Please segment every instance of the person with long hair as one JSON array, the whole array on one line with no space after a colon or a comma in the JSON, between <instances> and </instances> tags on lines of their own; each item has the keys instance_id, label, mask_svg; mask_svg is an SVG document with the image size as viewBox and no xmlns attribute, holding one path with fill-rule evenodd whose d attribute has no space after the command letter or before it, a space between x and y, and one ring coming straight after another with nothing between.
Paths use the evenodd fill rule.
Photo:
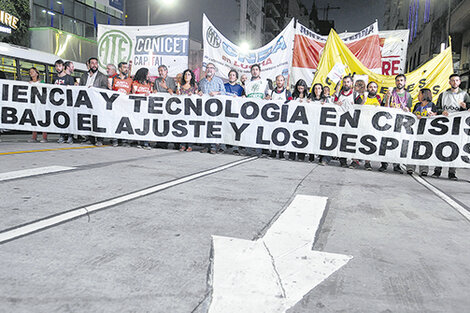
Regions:
<instances>
[{"instance_id":1,"label":"person with long hair","mask_svg":"<svg viewBox=\"0 0 470 313\"><path fill-rule=\"evenodd\" d=\"M199 87L195 79L195 76L192 70L188 69L187 69L183 72L181 80L181 86L177 92L178 95L188 95L190 96L194 94L198 94L199 92Z\"/></svg>"},{"instance_id":2,"label":"person with long hair","mask_svg":"<svg viewBox=\"0 0 470 313\"><path fill-rule=\"evenodd\" d=\"M136 73L134 76L132 84L132 94L142 94L148 96L151 92L152 91L151 86L149 79L149 70L146 68L140 68Z\"/></svg>"},{"instance_id":3,"label":"person with long hair","mask_svg":"<svg viewBox=\"0 0 470 313\"><path fill-rule=\"evenodd\" d=\"M310 101L309 98L308 87L304 79L299 79L296 83L294 87L294 91L292 93L292 99L301 102L304 100ZM284 151L284 158L287 160L291 159L292 160L297 160L299 159L299 155L304 156L304 154L294 153L296 152L290 152L286 151L285 153Z\"/></svg>"},{"instance_id":4,"label":"person with long hair","mask_svg":"<svg viewBox=\"0 0 470 313\"><path fill-rule=\"evenodd\" d=\"M311 100L314 104L324 104L325 102L325 98L323 94L323 87L321 83L315 83L312 88L312 92L307 96L307 101ZM298 153L298 158L301 160L313 162L314 160L314 156L315 155L311 154ZM328 157L324 156L321 156L322 160L328 160Z\"/></svg>"},{"instance_id":5,"label":"person with long hair","mask_svg":"<svg viewBox=\"0 0 470 313\"><path fill-rule=\"evenodd\" d=\"M312 92L309 96L310 99L314 102L316 102L320 104L324 104L326 100L324 95L323 92L323 87L321 83L316 83L313 85Z\"/></svg>"},{"instance_id":6,"label":"person with long hair","mask_svg":"<svg viewBox=\"0 0 470 313\"><path fill-rule=\"evenodd\" d=\"M308 87L306 83L303 79L299 79L295 85L294 90L292 94L293 99L302 101L303 99L307 100L309 96L308 89Z\"/></svg>"},{"instance_id":7,"label":"person with long hair","mask_svg":"<svg viewBox=\"0 0 470 313\"><path fill-rule=\"evenodd\" d=\"M312 92L310 94L308 98L310 99L313 104L318 104L322 105L328 102L324 94L324 89L322 84L320 83L315 83L312 88ZM331 161L331 157L330 156L326 156L320 155L319 158L320 164L325 165L326 165ZM312 163L314 160L314 156L315 155L311 154L307 156L307 160L311 161ZM298 156L302 158L302 155Z\"/></svg>"},{"instance_id":8,"label":"person with long hair","mask_svg":"<svg viewBox=\"0 0 470 313\"><path fill-rule=\"evenodd\" d=\"M139 94L147 96L149 96L152 90L152 88L149 79L149 70L146 68L140 68L136 73L134 76L131 89L131 93L134 94ZM147 150L151 149L150 145L148 141L137 142L137 148L142 148L142 147Z\"/></svg>"},{"instance_id":9,"label":"person with long hair","mask_svg":"<svg viewBox=\"0 0 470 313\"><path fill-rule=\"evenodd\" d=\"M195 76L192 70L188 69L182 72L181 85L177 90L177 94L180 95L187 95L189 96L193 95L198 94L200 90L199 89L197 82L196 84ZM184 151L191 152L192 150L192 144L188 143L181 143L179 151L183 152Z\"/></svg>"},{"instance_id":10,"label":"person with long hair","mask_svg":"<svg viewBox=\"0 0 470 313\"><path fill-rule=\"evenodd\" d=\"M40 74L37 68L35 67L31 67L29 70L29 83L32 84L44 83L44 81L42 80L40 80ZM32 142L37 142L37 132L35 131L33 132L32 133L32 138L29 140L27 141ZM46 132L42 132L42 140L39 142L44 143L48 142L47 138L47 134Z\"/></svg>"},{"instance_id":11,"label":"person with long hair","mask_svg":"<svg viewBox=\"0 0 470 313\"><path fill-rule=\"evenodd\" d=\"M427 88L421 88L418 94L418 103L414 107L412 113L415 114L418 119L425 118L431 116L435 116L437 113L437 107L432 101L433 96L431 90ZM425 165L419 165L419 172L420 176L427 176L428 174L429 167ZM415 172L416 166L414 165L406 165L407 173L411 175Z\"/></svg>"}]
</instances>

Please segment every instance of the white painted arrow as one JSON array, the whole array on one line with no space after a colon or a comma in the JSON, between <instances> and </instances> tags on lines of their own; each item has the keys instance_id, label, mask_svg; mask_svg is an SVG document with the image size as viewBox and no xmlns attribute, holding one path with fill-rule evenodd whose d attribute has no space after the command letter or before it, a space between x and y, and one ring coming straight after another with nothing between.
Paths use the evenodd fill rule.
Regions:
<instances>
[{"instance_id":1,"label":"white painted arrow","mask_svg":"<svg viewBox=\"0 0 470 313\"><path fill-rule=\"evenodd\" d=\"M297 195L293 201L266 233L264 237L255 241L251 241L225 237L213 236L213 246L214 250L212 284L212 299L208 312L213 313L249 312L263 313L284 312L296 304L308 292L348 262L352 256L312 251L312 247L318 227L325 211L327 198L313 196Z\"/></svg>"}]
</instances>

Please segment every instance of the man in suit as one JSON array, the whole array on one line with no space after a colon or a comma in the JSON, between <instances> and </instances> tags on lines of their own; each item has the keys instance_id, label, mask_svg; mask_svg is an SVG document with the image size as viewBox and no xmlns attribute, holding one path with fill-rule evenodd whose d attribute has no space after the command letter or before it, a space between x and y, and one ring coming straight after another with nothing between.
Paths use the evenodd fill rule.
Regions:
<instances>
[{"instance_id":1,"label":"man in suit","mask_svg":"<svg viewBox=\"0 0 470 313\"><path fill-rule=\"evenodd\" d=\"M80 86L96 87L97 88L108 89L108 77L104 74L98 71L98 59L95 57L91 57L87 62L89 68L88 72L83 74L80 79ZM89 140L97 146L102 146L102 138L95 138L90 136Z\"/></svg>"},{"instance_id":2,"label":"man in suit","mask_svg":"<svg viewBox=\"0 0 470 313\"><path fill-rule=\"evenodd\" d=\"M98 71L98 59L95 57L91 57L88 61L89 67L89 71L83 74L80 79L80 86L96 87L99 88L108 89L108 79L106 75Z\"/></svg>"}]
</instances>

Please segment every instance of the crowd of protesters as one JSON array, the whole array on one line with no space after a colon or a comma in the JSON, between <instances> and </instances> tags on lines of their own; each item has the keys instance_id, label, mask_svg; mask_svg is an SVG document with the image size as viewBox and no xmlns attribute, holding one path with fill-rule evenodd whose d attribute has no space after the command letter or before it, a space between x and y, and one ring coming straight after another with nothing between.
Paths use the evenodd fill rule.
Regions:
<instances>
[{"instance_id":1,"label":"crowd of protesters","mask_svg":"<svg viewBox=\"0 0 470 313\"><path fill-rule=\"evenodd\" d=\"M76 85L113 90L125 94L139 94L147 96L153 93L166 93L180 95L201 95L206 94L210 96L222 95L283 101L287 103L292 100L304 101L311 105L331 104L340 106L346 112L356 105L382 106L413 113L420 119L436 115L448 115L457 112L470 109L470 96L459 87L461 82L459 74L452 74L449 78L450 88L440 94L437 103L432 103L432 91L426 88L420 89L417 102L412 111L412 97L406 89L406 75L400 74L395 77L395 87L387 92L382 99L378 93L379 86L377 82L371 81L366 85L362 79L355 80L349 75L343 77L336 86L335 93L331 96L330 87L315 83L310 91L308 83L302 79L296 81L292 91L286 85L286 78L282 75L276 76L274 82L261 76L261 67L258 63L250 67L251 79L246 74L240 75L235 69L229 71L226 84L216 75L217 69L213 63L207 63L204 77L197 83L195 73L189 68L174 79L168 76L168 69L164 64L158 67L159 77L151 81L148 68L141 68L131 77L131 63L122 62L117 65L108 64L106 68L107 76L98 70L98 58L92 57L87 62L88 71L81 76L78 83L72 76L74 69L73 62L57 60L54 65L56 74L52 84L65 85ZM233 154L275 158L312 162L316 159L314 155L285 151L270 151L259 148L246 148L234 146L231 150ZM139 142L130 142L126 140L110 139L111 144L116 147L134 145L140 148L149 149L153 147L168 148L169 144L165 142L152 143L147 141ZM103 145L104 138L92 137L80 137L74 138L73 134L61 134L57 143L85 142L99 146ZM226 144L205 144L200 151L206 153L223 153L228 151ZM347 158L338 158L341 167L360 168L361 160L353 159L348 166ZM44 83L40 79L39 71L33 67L29 70L30 84ZM190 143L173 144L180 151L192 152L194 144ZM317 160L322 165L328 165L333 158L329 156L318 156ZM419 166L418 173L423 176L428 176L428 166ZM457 179L455 168L448 168L448 179ZM393 164L393 171L403 174L401 164ZM411 175L417 168L412 165L406 165L406 172ZM389 164L382 162L378 170L382 172L386 172ZM432 176L439 177L442 171L442 167L436 167ZM364 168L372 171L370 160L363 160ZM38 141L37 132L33 132L30 142ZM43 133L40 142L47 142L47 133Z\"/></svg>"}]
</instances>

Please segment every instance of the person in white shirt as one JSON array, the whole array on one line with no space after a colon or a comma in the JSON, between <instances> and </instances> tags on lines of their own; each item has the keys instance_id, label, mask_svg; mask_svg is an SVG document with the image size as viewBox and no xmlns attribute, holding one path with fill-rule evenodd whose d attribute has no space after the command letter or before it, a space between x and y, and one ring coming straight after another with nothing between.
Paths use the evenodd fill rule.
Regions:
<instances>
[{"instance_id":1,"label":"person in white shirt","mask_svg":"<svg viewBox=\"0 0 470 313\"><path fill-rule=\"evenodd\" d=\"M269 86L267 80L260 77L261 69L259 64L253 64L250 69L252 77L250 81L245 81L245 93L247 98L258 98L263 99L270 95L270 91Z\"/></svg>"},{"instance_id":2,"label":"person in white shirt","mask_svg":"<svg viewBox=\"0 0 470 313\"><path fill-rule=\"evenodd\" d=\"M437 107L437 114L447 116L450 114L456 113L461 111L470 110L470 96L464 90L460 89L461 79L458 74L452 74L449 78L449 84L451 88L448 89L439 95L436 105ZM448 178L452 180L457 180L456 172L456 168L449 167L448 174ZM432 177L436 178L440 177L442 171L442 167L435 167Z\"/></svg>"}]
</instances>

